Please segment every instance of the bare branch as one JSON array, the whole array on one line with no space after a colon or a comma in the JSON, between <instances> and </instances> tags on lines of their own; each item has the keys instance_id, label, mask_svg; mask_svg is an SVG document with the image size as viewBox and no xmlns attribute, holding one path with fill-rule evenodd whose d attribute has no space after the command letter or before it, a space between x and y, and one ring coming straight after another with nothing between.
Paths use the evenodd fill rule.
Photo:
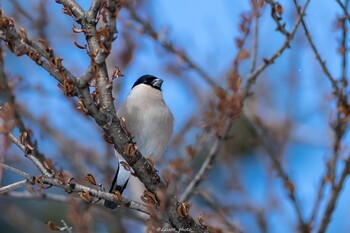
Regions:
<instances>
[{"instance_id":1,"label":"bare branch","mask_svg":"<svg viewBox=\"0 0 350 233\"><path fill-rule=\"evenodd\" d=\"M35 193L27 191L9 191L11 192L3 193L4 196L12 197L10 198L29 199L35 199L46 200L51 201L62 202L66 203L70 198L75 198L77 197L65 196L67 195L62 195L51 193L37 192ZM127 198L122 198L121 202L119 203L123 205L120 207L125 207L129 209L135 210L146 214L150 214L147 206L138 202L126 199ZM105 192L101 192L101 193L97 195L102 195L100 196L95 196L102 198L102 196L108 197L109 199L112 194ZM73 192L78 192L82 190L87 190L87 187L83 186L79 186L82 188L72 191ZM98 203L101 207L104 205L99 202ZM58 186L56 187L63 188L65 187L64 186ZM111 201L116 201L116 200L112 198ZM99 191L95 191L96 194ZM81 200L81 198L78 199Z\"/></svg>"},{"instance_id":2,"label":"bare branch","mask_svg":"<svg viewBox=\"0 0 350 233\"><path fill-rule=\"evenodd\" d=\"M227 220L227 216L219 204L218 205L219 201L214 198L214 196L207 192L202 191L196 192L209 206L215 210L216 214L220 216L220 217L228 228L229 228L229 231L233 233L240 233L244 232L240 229L240 227L235 225L233 222L228 219Z\"/></svg>"},{"instance_id":3,"label":"bare branch","mask_svg":"<svg viewBox=\"0 0 350 233\"><path fill-rule=\"evenodd\" d=\"M8 133L7 135L10 140L21 150L23 151L26 157L27 157L34 163L41 173L48 177L51 177L53 174L43 165L42 161L32 154L31 151L27 150L27 149L12 133Z\"/></svg>"},{"instance_id":4,"label":"bare branch","mask_svg":"<svg viewBox=\"0 0 350 233\"><path fill-rule=\"evenodd\" d=\"M147 214L149 214L148 208L144 205L137 202L131 201L127 199L122 197L120 201L115 198L115 195L95 188L91 188L87 186L76 183L72 181L68 183L63 183L56 179L51 177L42 177L43 181L48 184L58 187L62 188L68 192L71 193L80 193L82 192L92 196L111 201L113 201L125 207L131 208Z\"/></svg>"},{"instance_id":5,"label":"bare branch","mask_svg":"<svg viewBox=\"0 0 350 233\"><path fill-rule=\"evenodd\" d=\"M29 180L33 180L33 176L32 176L27 173L15 168L10 166L3 163L0 163L0 167L4 168L5 169L15 173L19 175L28 179Z\"/></svg>"},{"instance_id":6,"label":"bare branch","mask_svg":"<svg viewBox=\"0 0 350 233\"><path fill-rule=\"evenodd\" d=\"M68 197L60 195L39 193L21 192L11 192L12 190L27 184L34 184L35 177L28 174L24 172L12 167L5 164L0 163L0 166L8 170L16 173L27 178L26 180L20 181L0 188L0 194L20 198L32 198L47 199L57 201L66 202L68 199ZM114 195L101 190L95 189L76 183L72 182L66 183L59 180L52 176L51 177L43 176L42 179L45 183L50 184L54 186L62 188L69 192L78 192L85 191L94 196L112 201L116 201ZM132 209L137 210L144 213L149 214L149 212L146 206L140 203L126 199L127 198L122 198L119 202L123 206Z\"/></svg>"},{"instance_id":7,"label":"bare branch","mask_svg":"<svg viewBox=\"0 0 350 233\"><path fill-rule=\"evenodd\" d=\"M347 8L347 6L343 4L340 0L335 0L343 10L347 19L349 20L349 14Z\"/></svg>"},{"instance_id":8,"label":"bare branch","mask_svg":"<svg viewBox=\"0 0 350 233\"><path fill-rule=\"evenodd\" d=\"M74 75L69 72L61 63L61 59L53 56L53 53L50 54L49 52L44 50L41 46L27 37L24 30L19 34L15 27L2 27L0 30L1 31L0 38L5 41L12 52L16 54L17 56L21 56L25 54L37 64L43 68L52 76L63 85L65 78L67 78L74 83L76 79ZM8 18L3 17L3 21ZM51 51L49 47L46 49ZM70 94L74 95L74 91Z\"/></svg>"},{"instance_id":9,"label":"bare branch","mask_svg":"<svg viewBox=\"0 0 350 233\"><path fill-rule=\"evenodd\" d=\"M0 195L4 194L5 193L9 192L13 190L23 186L29 183L28 179L17 182L11 184L6 186L0 187Z\"/></svg>"},{"instance_id":10,"label":"bare branch","mask_svg":"<svg viewBox=\"0 0 350 233\"><path fill-rule=\"evenodd\" d=\"M35 193L27 191L9 191L11 192L4 193L4 195L12 198L25 199L34 199L47 200L59 202L67 202L71 197L63 195L56 194L50 193L37 192Z\"/></svg>"},{"instance_id":11,"label":"bare branch","mask_svg":"<svg viewBox=\"0 0 350 233\"><path fill-rule=\"evenodd\" d=\"M61 221L63 225L64 226L59 229L62 231L67 231L69 233L73 233L72 229L74 228L68 226L64 220L61 220Z\"/></svg>"},{"instance_id":12,"label":"bare branch","mask_svg":"<svg viewBox=\"0 0 350 233\"><path fill-rule=\"evenodd\" d=\"M348 34L346 20L347 13L348 12L344 11L345 16L343 20L342 18L342 37L341 48L338 49L338 50L342 57L342 75L340 81L340 82L342 85L342 89L346 88L348 84L347 77L347 57L348 51L347 40ZM349 0L345 0L345 8L347 9L349 4Z\"/></svg>"},{"instance_id":13,"label":"bare branch","mask_svg":"<svg viewBox=\"0 0 350 233\"><path fill-rule=\"evenodd\" d=\"M327 208L322 221L319 228L318 232L324 232L326 229L333 211L339 194L341 190L343 180L346 176L344 171L338 185L335 184L335 174L336 164L339 157L340 149L340 143L344 134L347 125L341 118L338 111L336 123L331 127L335 133L335 140L333 146L333 154L330 159L328 163L328 172L327 177L323 177L318 192L313 211L311 215L309 220L309 224L312 224L320 207L321 201L323 198L324 187L326 186L326 179L330 179L333 187L333 191L330 199L328 203ZM320 64L323 71L329 80L331 82L334 94L338 99L338 104L342 105L347 102L347 98L343 92L343 88L347 86L346 68L347 64L347 57L346 59L347 51L346 44L347 32L345 24L345 18L343 21L343 35L342 44L344 51L342 62L342 76L341 80L342 86L340 89L335 78L331 74L321 56L313 41L304 19L302 19L301 23L309 43L315 55L317 60ZM347 8L340 1L336 0L343 9L346 16L347 14ZM294 4L299 12L299 8L296 0L293 0ZM349 3L346 1L346 5Z\"/></svg>"},{"instance_id":14,"label":"bare branch","mask_svg":"<svg viewBox=\"0 0 350 233\"><path fill-rule=\"evenodd\" d=\"M203 179L204 175L207 174L209 169L210 169L213 164L214 160L217 156L218 151L221 147L223 141L226 139L229 132L231 128L233 122L229 119L226 124L225 128L222 135L216 137L212 143L210 150L207 156L197 173L193 179L186 188L180 198L180 202L184 202L189 200L191 197L196 188L200 183Z\"/></svg>"},{"instance_id":15,"label":"bare branch","mask_svg":"<svg viewBox=\"0 0 350 233\"><path fill-rule=\"evenodd\" d=\"M216 139L213 143L211 147L210 151L206 158L201 167L197 173L194 178L189 185L188 185L186 189L182 194L179 200L181 201L179 202L184 202L189 200L191 196L195 189L203 179L203 177L207 172L213 162L213 161L216 156L219 146L219 139Z\"/></svg>"},{"instance_id":16,"label":"bare branch","mask_svg":"<svg viewBox=\"0 0 350 233\"><path fill-rule=\"evenodd\" d=\"M277 25L277 26L276 30L281 32L285 37L289 37L291 33L287 31L285 27L286 26L285 22L284 24L281 24L282 17L280 16L283 14L280 14L278 8L282 9L280 10L282 11L283 6L279 4L279 3L272 0L266 0L267 3L271 5L271 16Z\"/></svg>"},{"instance_id":17,"label":"bare branch","mask_svg":"<svg viewBox=\"0 0 350 233\"><path fill-rule=\"evenodd\" d=\"M340 194L343 189L343 187L344 183L350 172L350 157L348 157L345 162L345 165L342 172L339 180L335 187L332 190L331 195L328 200L326 205L326 209L323 215L322 220L317 231L319 233L323 233L326 231L335 208L336 204L339 199Z\"/></svg>"},{"instance_id":18,"label":"bare branch","mask_svg":"<svg viewBox=\"0 0 350 233\"><path fill-rule=\"evenodd\" d=\"M251 63L250 73L253 73L256 68L257 57L258 51L259 31L259 21L260 15L258 3L257 1L253 1L254 13L254 19L253 44L252 54Z\"/></svg>"},{"instance_id":19,"label":"bare branch","mask_svg":"<svg viewBox=\"0 0 350 233\"><path fill-rule=\"evenodd\" d=\"M312 49L315 55L318 62L319 62L324 73L327 77L331 83L335 94L338 98L343 99L343 95L340 90L335 79L331 74L326 65L325 61L322 59L320 54L313 41L306 24L303 18L301 18L301 23L304 30L305 34ZM302 12L301 13L299 6L296 1L297 0L294 0L294 3L298 11L299 15L300 15L306 11Z\"/></svg>"},{"instance_id":20,"label":"bare branch","mask_svg":"<svg viewBox=\"0 0 350 233\"><path fill-rule=\"evenodd\" d=\"M248 118L244 117L243 118L243 119L245 123L253 133L255 135L256 135L266 150L267 154L271 160L273 168L275 169L279 177L283 180L285 189L287 190L290 199L296 212L301 230L306 233L307 231L308 233L308 227L302 215L302 210L300 205L297 200L295 192L295 187L292 181L282 166L280 161L278 159L278 151L273 147L264 131L257 128Z\"/></svg>"},{"instance_id":21,"label":"bare branch","mask_svg":"<svg viewBox=\"0 0 350 233\"><path fill-rule=\"evenodd\" d=\"M319 187L317 190L317 195L311 215L308 221L308 225L312 225L315 219L317 214L319 213L320 209L321 201L323 200L324 196L324 189L326 186L326 180L327 179L323 178Z\"/></svg>"},{"instance_id":22,"label":"bare branch","mask_svg":"<svg viewBox=\"0 0 350 233\"><path fill-rule=\"evenodd\" d=\"M274 63L275 59L276 59L281 56L286 49L290 47L290 43L293 39L296 32L300 24L305 13L307 7L310 1L311 0L307 0L299 14L299 16L293 28L290 33L286 38L283 44L270 58L266 59L264 59L264 63L252 73L248 75L245 90L245 96L244 98L248 97L251 93L250 92L251 86L255 83L257 78L270 64Z\"/></svg>"}]
</instances>

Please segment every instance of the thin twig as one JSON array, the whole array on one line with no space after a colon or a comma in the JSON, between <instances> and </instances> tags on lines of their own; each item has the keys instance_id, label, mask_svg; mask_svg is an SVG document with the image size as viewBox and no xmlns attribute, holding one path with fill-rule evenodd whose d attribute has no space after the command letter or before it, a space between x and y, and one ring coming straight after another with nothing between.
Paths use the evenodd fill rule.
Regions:
<instances>
[{"instance_id":1,"label":"thin twig","mask_svg":"<svg viewBox=\"0 0 350 233\"><path fill-rule=\"evenodd\" d=\"M19 181L0 188L0 195L4 194L5 193L9 192L13 190L23 186L29 183L29 182L26 178L26 180Z\"/></svg>"},{"instance_id":2,"label":"thin twig","mask_svg":"<svg viewBox=\"0 0 350 233\"><path fill-rule=\"evenodd\" d=\"M223 142L227 137L231 129L233 122L232 118L228 118L227 120L226 118L226 123L225 127L222 131L222 135L218 136L214 139L214 142L212 142L210 150L205 160L202 164L196 175L186 188L180 198L180 202L184 202L189 200L196 188L200 183L203 179L204 175L207 173L214 161Z\"/></svg>"},{"instance_id":3,"label":"thin twig","mask_svg":"<svg viewBox=\"0 0 350 233\"><path fill-rule=\"evenodd\" d=\"M53 174L43 165L42 161L35 156L28 150L26 148L12 133L8 133L7 135L8 137L19 149L23 151L26 156L33 162L42 174L48 177L51 177Z\"/></svg>"},{"instance_id":4,"label":"thin twig","mask_svg":"<svg viewBox=\"0 0 350 233\"><path fill-rule=\"evenodd\" d=\"M15 122L20 131L20 132L24 132L26 130L24 124L16 107L16 103L14 94L12 92L12 88L9 86L7 76L5 73L4 65L3 52L3 46L0 46L0 98L5 102L9 102L11 105L11 107L14 111Z\"/></svg>"},{"instance_id":5,"label":"thin twig","mask_svg":"<svg viewBox=\"0 0 350 233\"><path fill-rule=\"evenodd\" d=\"M13 191L3 194L9 197L21 199L37 199L54 201L58 202L62 202L66 203L71 197L65 196L67 195L62 195L51 193L38 192L34 193L26 190L24 191Z\"/></svg>"},{"instance_id":6,"label":"thin twig","mask_svg":"<svg viewBox=\"0 0 350 233\"><path fill-rule=\"evenodd\" d=\"M116 200L114 194L112 194L108 192L100 190L100 188L93 188L77 183L73 182L67 183L63 183L56 179L51 177L42 177L43 181L48 184L65 189L67 192L84 193L88 193L87 197L91 196L100 198L116 202L121 205L129 208L137 210L144 213L149 214L149 209L144 205L140 203L133 201L127 199L123 197L119 200Z\"/></svg>"},{"instance_id":7,"label":"thin twig","mask_svg":"<svg viewBox=\"0 0 350 233\"><path fill-rule=\"evenodd\" d=\"M213 162L213 161L216 156L219 146L219 139L217 139L212 143L210 151L205 160L202 164L199 170L193 179L186 188L180 198L180 202L185 202L189 200L192 194L195 189L203 179L203 177L207 172Z\"/></svg>"},{"instance_id":8,"label":"thin twig","mask_svg":"<svg viewBox=\"0 0 350 233\"><path fill-rule=\"evenodd\" d=\"M343 10L345 14L345 16L349 21L350 17L349 19L349 14L347 8L347 6L343 4L340 0L335 0Z\"/></svg>"},{"instance_id":9,"label":"thin twig","mask_svg":"<svg viewBox=\"0 0 350 233\"><path fill-rule=\"evenodd\" d=\"M321 202L323 198L324 190L324 189L326 185L326 180L327 179L323 178L319 187L317 191L317 197L313 206L314 206L310 217L308 221L308 225L312 226L317 214L319 213Z\"/></svg>"},{"instance_id":10,"label":"thin twig","mask_svg":"<svg viewBox=\"0 0 350 233\"><path fill-rule=\"evenodd\" d=\"M325 61L323 61L320 54L313 41L310 33L303 18L301 23L308 41L324 73L328 79L331 83L334 93L340 103L346 100L342 89L338 87L337 81L331 74L326 65ZM327 165L328 167L328 172L327 176L331 181L332 185L334 185L335 175L336 163L339 156L340 144L342 138L344 133L342 121L338 112L337 114L337 118L336 122L332 128L335 134L335 139L333 147L333 154L330 160ZM299 12L299 8L297 0L293 0L294 4Z\"/></svg>"},{"instance_id":11,"label":"thin twig","mask_svg":"<svg viewBox=\"0 0 350 233\"><path fill-rule=\"evenodd\" d=\"M27 173L15 168L10 166L3 163L0 163L0 167L1 167L12 172L17 174L28 179L28 180L32 180L33 178L33 176L32 176Z\"/></svg>"},{"instance_id":12,"label":"thin twig","mask_svg":"<svg viewBox=\"0 0 350 233\"><path fill-rule=\"evenodd\" d=\"M23 199L37 199L53 201L60 202L64 202L64 203L68 202L71 197L68 196L51 193L47 193L41 192L34 193L27 191L11 191L3 194L9 197ZM129 200L126 198L122 198L121 202L119 203L123 205L120 207L125 207L129 209L135 210L149 215L149 211L146 205L140 203L135 201ZM89 188L86 186L76 184L79 188L75 190L71 190L71 191L76 192L78 192L82 190L86 190ZM105 195L106 193L107 199L112 194L105 192L101 192L95 197L101 197ZM57 181L52 184L58 187L64 187L64 185L58 185ZM94 193L98 193L100 191L95 190ZM110 200L115 201L115 198ZM90 189L88 190L92 190L94 189Z\"/></svg>"},{"instance_id":13,"label":"thin twig","mask_svg":"<svg viewBox=\"0 0 350 233\"><path fill-rule=\"evenodd\" d=\"M347 56L348 52L347 41L348 34L347 29L347 23L345 18L343 19L342 20L342 40L341 45L340 52L342 56L342 74L340 82L342 85L341 90L345 89L348 83L347 78ZM345 0L345 8L347 9L349 4L349 0ZM345 10L344 13L346 14Z\"/></svg>"},{"instance_id":14,"label":"thin twig","mask_svg":"<svg viewBox=\"0 0 350 233\"><path fill-rule=\"evenodd\" d=\"M0 39L5 41L13 50L12 52L18 56L27 55L31 59L38 65L45 69L49 74L62 84L63 84L66 78L70 80L71 82L75 83L76 77L70 72L61 64L60 65L59 69L51 64L53 60L58 58L53 57L53 55L46 51L36 42L31 40L26 36L23 40L20 34L15 27L10 27L4 28L0 28L1 33L0 35ZM76 94L73 90L72 95Z\"/></svg>"},{"instance_id":15,"label":"thin twig","mask_svg":"<svg viewBox=\"0 0 350 233\"><path fill-rule=\"evenodd\" d=\"M12 3L14 6L16 10L16 12L18 12L24 16L27 20L34 22L35 20L35 18L31 15L27 13L25 9L23 9L23 8L18 2L18 0L13 0Z\"/></svg>"},{"instance_id":16,"label":"thin twig","mask_svg":"<svg viewBox=\"0 0 350 233\"><path fill-rule=\"evenodd\" d=\"M332 76L326 65L326 62L322 59L320 54L313 41L310 34L306 24L303 18L302 17L301 22L302 26L304 30L305 34L312 49L315 55L318 62L319 62L324 73L332 84L332 87L337 97L341 99L342 98L342 94L338 87L336 79ZM304 14L305 11L301 12L298 4L296 0L294 0L294 3L296 7L299 12L299 14Z\"/></svg>"},{"instance_id":17,"label":"thin twig","mask_svg":"<svg viewBox=\"0 0 350 233\"><path fill-rule=\"evenodd\" d=\"M8 134L9 137L12 142L19 147L22 151L26 153L27 157L32 160L32 161L37 167L44 175L42 179L49 184L53 185L54 186L60 187L70 191L71 192L80 192L84 190L87 191L93 195L102 198L112 201L115 201L113 194L108 193L94 189L91 188L86 186L81 185L77 183L74 183L74 185L68 184L62 184L62 182L57 180L53 177L53 174L49 173L42 163L38 160L32 155L26 151L25 146L16 138L12 134ZM148 212L147 208L136 202L130 201L126 199L122 198L123 202L127 207L139 210L140 211L145 213L149 213Z\"/></svg>"},{"instance_id":18,"label":"thin twig","mask_svg":"<svg viewBox=\"0 0 350 233\"><path fill-rule=\"evenodd\" d=\"M307 0L304 5L294 26L290 33L286 38L282 46L269 58L264 60L263 64L252 73L248 75L245 90L245 94L244 99L248 97L251 93L251 88L254 83L255 83L257 78L270 64L274 63L275 59L281 56L286 49L290 47L290 42L292 41L305 13L307 7L311 0Z\"/></svg>"},{"instance_id":19,"label":"thin twig","mask_svg":"<svg viewBox=\"0 0 350 233\"><path fill-rule=\"evenodd\" d=\"M253 2L254 12L254 22L253 41L253 46L252 53L251 64L250 73L253 73L256 68L257 57L258 53L258 49L259 33L259 21L260 15L258 3L259 2L255 1Z\"/></svg>"},{"instance_id":20,"label":"thin twig","mask_svg":"<svg viewBox=\"0 0 350 233\"><path fill-rule=\"evenodd\" d=\"M281 17L276 14L278 14L277 9L277 7L281 6L276 2L272 0L266 0L267 3L271 5L271 16L273 20L274 20L277 25L277 26L276 30L281 32L284 36L288 37L290 36L290 32L287 31L285 27L286 23L282 24L281 23L282 18Z\"/></svg>"},{"instance_id":21,"label":"thin twig","mask_svg":"<svg viewBox=\"0 0 350 233\"><path fill-rule=\"evenodd\" d=\"M198 192L195 193L202 198L206 204L208 204L216 213L224 223L229 229L229 232L236 233L242 233L243 231L231 221L228 218L227 220L227 216L223 210L222 206L218 204L218 200L215 200L215 197L209 193L202 191Z\"/></svg>"},{"instance_id":22,"label":"thin twig","mask_svg":"<svg viewBox=\"0 0 350 233\"><path fill-rule=\"evenodd\" d=\"M30 22L32 28L37 30L38 32L38 37L45 38L46 38L45 30L47 25L48 20L45 0L41 0L37 5L38 6L38 10L37 10L35 15L39 17L34 17L28 13L24 7L22 7L18 0L14 0L12 1L11 1L14 6L16 10L16 12L18 12L26 18L26 20Z\"/></svg>"},{"instance_id":23,"label":"thin twig","mask_svg":"<svg viewBox=\"0 0 350 233\"><path fill-rule=\"evenodd\" d=\"M63 225L63 227L59 230L63 231L67 231L69 233L73 233L72 229L74 228L68 226L64 220L61 220L61 221Z\"/></svg>"},{"instance_id":24,"label":"thin twig","mask_svg":"<svg viewBox=\"0 0 350 233\"><path fill-rule=\"evenodd\" d=\"M339 196L343 188L344 183L350 172L350 157L348 157L346 161L338 183L336 185L332 190L331 194L326 205L326 209L324 213L320 224L317 232L320 233L324 233L329 225L330 220L335 208L336 204L339 199Z\"/></svg>"},{"instance_id":25,"label":"thin twig","mask_svg":"<svg viewBox=\"0 0 350 233\"><path fill-rule=\"evenodd\" d=\"M345 101L347 97L344 95L343 88L347 85L346 72L347 61L346 56L346 42L347 33L345 29L343 29L343 36L342 45L345 50L344 53L342 63L342 79L341 77L342 86L343 87L339 88L336 80L331 74L321 56L313 41L310 33L303 18L302 21L302 26L308 41L324 73L331 83L332 85L333 91L339 102L341 103ZM336 163L339 157L340 147L340 143L345 131L343 120L340 118L340 114L337 112L337 119L334 126L331 127L335 133L335 139L333 147L333 154L330 159L328 163L328 171L327 178L331 180L332 185L333 189L336 189L335 178ZM319 210L321 202L323 198L324 187L326 186L326 177L324 177L321 182L316 200L308 224L311 225L315 219L316 215ZM342 7L343 5L340 1L336 0L343 9L345 14L347 15L347 10ZM293 0L294 3L298 10L299 10L298 4L296 0ZM325 219L324 225L321 227L325 227L326 221ZM343 25L345 28L345 19Z\"/></svg>"}]
</instances>

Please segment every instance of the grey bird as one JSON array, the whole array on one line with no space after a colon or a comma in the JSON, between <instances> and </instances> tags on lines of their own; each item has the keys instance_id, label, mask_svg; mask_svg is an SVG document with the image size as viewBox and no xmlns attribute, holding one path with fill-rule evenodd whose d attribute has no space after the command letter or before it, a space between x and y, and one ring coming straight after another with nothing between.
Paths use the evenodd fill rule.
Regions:
<instances>
[{"instance_id":1,"label":"grey bird","mask_svg":"<svg viewBox=\"0 0 350 233\"><path fill-rule=\"evenodd\" d=\"M135 82L125 101L117 111L117 116L120 118L124 118L126 127L133 137L137 147L143 156L152 158L153 159L159 159L165 151L173 131L174 118L172 113L164 101L161 88L162 86L163 80L151 75L143 75ZM131 174L119 162L116 174L114 178L109 192L118 191L122 194L122 193L126 187ZM103 203L105 207L113 209L117 207L116 203L107 200ZM120 161L125 161L121 155L116 152L116 155Z\"/></svg>"}]
</instances>

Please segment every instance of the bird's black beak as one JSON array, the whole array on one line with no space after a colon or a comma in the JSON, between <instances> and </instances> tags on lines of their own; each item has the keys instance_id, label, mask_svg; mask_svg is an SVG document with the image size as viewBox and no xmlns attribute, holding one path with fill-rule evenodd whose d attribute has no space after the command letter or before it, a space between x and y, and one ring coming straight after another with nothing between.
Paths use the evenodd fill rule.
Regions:
<instances>
[{"instance_id":1,"label":"bird's black beak","mask_svg":"<svg viewBox=\"0 0 350 233\"><path fill-rule=\"evenodd\" d=\"M160 90L163 82L163 80L156 78L158 79L153 80L151 85L156 88Z\"/></svg>"}]
</instances>

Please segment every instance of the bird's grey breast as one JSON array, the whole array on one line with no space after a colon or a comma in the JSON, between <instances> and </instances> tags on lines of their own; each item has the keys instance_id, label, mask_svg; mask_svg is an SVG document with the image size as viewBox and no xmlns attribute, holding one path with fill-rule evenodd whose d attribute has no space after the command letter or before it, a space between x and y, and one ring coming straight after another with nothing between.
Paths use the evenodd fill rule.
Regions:
<instances>
[{"instance_id":1,"label":"bird's grey breast","mask_svg":"<svg viewBox=\"0 0 350 233\"><path fill-rule=\"evenodd\" d=\"M155 158L159 158L164 153L173 130L174 117L162 98L159 99L155 98L149 98L145 97L136 99L128 98L120 108L117 113L119 117L125 118L126 122L126 126L134 138L137 147L144 156L151 156Z\"/></svg>"}]
</instances>

